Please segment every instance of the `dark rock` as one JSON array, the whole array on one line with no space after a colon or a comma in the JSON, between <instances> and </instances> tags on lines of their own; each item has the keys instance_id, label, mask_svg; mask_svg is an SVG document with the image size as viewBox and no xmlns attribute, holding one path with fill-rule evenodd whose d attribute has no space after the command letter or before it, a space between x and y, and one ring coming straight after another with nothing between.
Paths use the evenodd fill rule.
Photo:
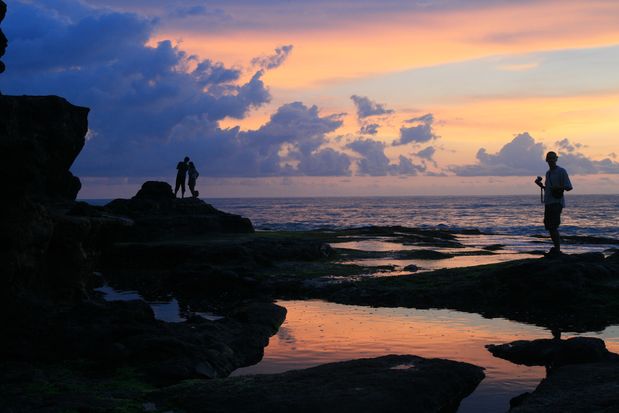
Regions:
<instances>
[{"instance_id":1,"label":"dark rock","mask_svg":"<svg viewBox=\"0 0 619 413\"><path fill-rule=\"evenodd\" d=\"M197 198L176 199L170 186L165 182L147 181L132 199L116 199L109 203L103 208L106 213L130 217L136 224L123 236L127 239L136 240L147 240L167 238L173 238L202 235L212 233L250 233L254 231L251 221L238 215L230 214L218 210L212 206Z\"/></svg>"},{"instance_id":2,"label":"dark rock","mask_svg":"<svg viewBox=\"0 0 619 413\"><path fill-rule=\"evenodd\" d=\"M415 264L411 264L406 266L402 269L405 271L411 272L415 272L419 270L418 266L414 265Z\"/></svg>"},{"instance_id":3,"label":"dark rock","mask_svg":"<svg viewBox=\"0 0 619 413\"><path fill-rule=\"evenodd\" d=\"M484 247L481 249L488 251L498 251L504 249L505 246L502 244L493 244Z\"/></svg>"},{"instance_id":4,"label":"dark rock","mask_svg":"<svg viewBox=\"0 0 619 413\"><path fill-rule=\"evenodd\" d=\"M619 412L619 361L607 361L604 362L568 365L557 368L545 379L539 385L534 392L524 399L521 404L511 409L510 412L517 413L533 413L556 412L568 413L593 412Z\"/></svg>"},{"instance_id":5,"label":"dark rock","mask_svg":"<svg viewBox=\"0 0 619 413\"><path fill-rule=\"evenodd\" d=\"M513 320L532 323L552 329L583 332L598 330L619 322L619 284L616 277L619 272L619 253L605 258L603 253L587 253L548 258L518 260L494 264L441 270L397 277L367 278L353 282L333 284L313 292L308 285L304 295L327 299L345 304L425 308L445 308L479 313L487 317L505 317Z\"/></svg>"},{"instance_id":6,"label":"dark rock","mask_svg":"<svg viewBox=\"0 0 619 413\"><path fill-rule=\"evenodd\" d=\"M414 259L437 260L453 258L454 256L453 254L445 253L439 251L429 250L406 250L404 251L398 251L396 256L401 259Z\"/></svg>"},{"instance_id":7,"label":"dark rock","mask_svg":"<svg viewBox=\"0 0 619 413\"><path fill-rule=\"evenodd\" d=\"M0 28L0 57L2 57L5 53L8 43L6 36L4 34ZM7 7L4 1L0 0L0 24L4 18L6 13ZM4 62L0 61L0 73L4 72L5 68Z\"/></svg>"},{"instance_id":8,"label":"dark rock","mask_svg":"<svg viewBox=\"0 0 619 413\"><path fill-rule=\"evenodd\" d=\"M84 302L60 309L51 309L45 306L27 306L23 304L14 309L20 311L3 325L3 332L12 339L0 342L0 360L26 361L87 360L106 368L129 366L141 372L149 382L157 384L172 384L182 379L224 377L237 368L258 362L263 357L263 349L284 320L286 312L284 308L268 302L252 302L241 304L232 316L215 321L194 317L184 323L166 323L155 319L153 312L148 304L140 300L130 301L98 302Z\"/></svg>"},{"instance_id":9,"label":"dark rock","mask_svg":"<svg viewBox=\"0 0 619 413\"><path fill-rule=\"evenodd\" d=\"M134 197L134 199L166 200L171 200L175 199L175 196L170 185L166 182L154 181L148 181L143 184L141 188L138 192Z\"/></svg>"},{"instance_id":10,"label":"dark rock","mask_svg":"<svg viewBox=\"0 0 619 413\"><path fill-rule=\"evenodd\" d=\"M556 367L561 365L594 362L605 360L612 358L612 354L606 349L604 341L598 338L586 337L574 337L566 340L550 339L541 339L529 341L521 340L499 345L487 345L486 348L496 357L508 360L514 363L530 366L538 365L539 366Z\"/></svg>"},{"instance_id":11,"label":"dark rock","mask_svg":"<svg viewBox=\"0 0 619 413\"><path fill-rule=\"evenodd\" d=\"M55 297L70 301L83 294L83 277L88 276L88 254L86 245L92 234L93 225L85 220L63 219L63 205L72 203L80 187L79 179L70 174L69 168L83 146L87 129L87 108L77 107L58 97L0 96L0 111L3 120L0 124L0 171L5 178L5 194L12 201L0 203L0 268L7 281L1 293L4 297L0 302L19 300L23 294L50 296L57 293Z\"/></svg>"},{"instance_id":12,"label":"dark rock","mask_svg":"<svg viewBox=\"0 0 619 413\"><path fill-rule=\"evenodd\" d=\"M511 399L510 400L510 409L521 405L531 393L530 392L526 392L524 393L519 395Z\"/></svg>"},{"instance_id":13,"label":"dark rock","mask_svg":"<svg viewBox=\"0 0 619 413\"><path fill-rule=\"evenodd\" d=\"M303 370L296 370L283 373L236 377L214 380L188 382L155 392L149 398L160 410L177 409L190 413L208 411L213 413L226 412L321 412L325 413L368 412L432 412L456 412L461 400L473 391L484 377L483 369L469 364L440 359L426 359L414 356L390 355L373 359L363 359L327 364Z\"/></svg>"},{"instance_id":14,"label":"dark rock","mask_svg":"<svg viewBox=\"0 0 619 413\"><path fill-rule=\"evenodd\" d=\"M69 169L85 143L85 136L88 128L87 117L89 109L72 105L62 98L54 96L0 96L0 111L3 120L0 124L0 172L4 179L4 195L14 199L27 197L37 200L51 201L64 200L74 200L81 186L79 179L72 175Z\"/></svg>"}]
</instances>

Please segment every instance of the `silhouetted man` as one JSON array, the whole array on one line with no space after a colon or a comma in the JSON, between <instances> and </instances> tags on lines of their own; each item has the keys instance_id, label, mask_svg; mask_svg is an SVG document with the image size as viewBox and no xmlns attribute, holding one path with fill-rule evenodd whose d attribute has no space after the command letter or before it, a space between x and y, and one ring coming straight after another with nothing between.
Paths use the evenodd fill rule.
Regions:
<instances>
[{"instance_id":1,"label":"silhouetted man","mask_svg":"<svg viewBox=\"0 0 619 413\"><path fill-rule=\"evenodd\" d=\"M177 194L180 187L181 189L182 198L184 198L186 177L188 169L189 157L185 157L183 161L179 162L176 167L178 171L177 172L175 190L175 197Z\"/></svg>"},{"instance_id":2,"label":"silhouetted man","mask_svg":"<svg viewBox=\"0 0 619 413\"><path fill-rule=\"evenodd\" d=\"M539 176L534 182L544 190L543 203L545 204L544 219L544 227L548 230L554 245L547 254L550 255L560 254L560 237L558 229L562 210L565 206L564 191L571 191L573 188L566 170L557 165L558 155L552 151L547 153L546 160L550 168L546 173L544 184Z\"/></svg>"}]
</instances>

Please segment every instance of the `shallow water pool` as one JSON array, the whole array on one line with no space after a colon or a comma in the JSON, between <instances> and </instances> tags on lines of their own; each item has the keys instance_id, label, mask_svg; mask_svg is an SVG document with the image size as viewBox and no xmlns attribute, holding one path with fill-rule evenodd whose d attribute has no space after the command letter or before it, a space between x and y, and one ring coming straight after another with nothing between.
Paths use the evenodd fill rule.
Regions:
<instances>
[{"instance_id":1,"label":"shallow water pool","mask_svg":"<svg viewBox=\"0 0 619 413\"><path fill-rule=\"evenodd\" d=\"M336 304L316 300L306 301L277 301L288 310L286 320L276 335L271 338L262 361L253 366L237 370L232 375L275 373L310 367L325 363L360 358L376 357L389 354L410 354L431 358L444 358L471 363L485 368L486 377L475 391L461 405L459 412L506 412L509 408L509 400L524 392L533 390L545 375L545 368L520 366L492 356L485 348L485 344L498 344L521 339L551 338L550 331L539 327L518 323L503 319L485 319L479 315L447 310L423 310L404 308L376 308ZM619 352L619 327L610 327L603 332L586 334L604 339L610 351ZM561 338L567 338L574 335L567 333Z\"/></svg>"}]
</instances>

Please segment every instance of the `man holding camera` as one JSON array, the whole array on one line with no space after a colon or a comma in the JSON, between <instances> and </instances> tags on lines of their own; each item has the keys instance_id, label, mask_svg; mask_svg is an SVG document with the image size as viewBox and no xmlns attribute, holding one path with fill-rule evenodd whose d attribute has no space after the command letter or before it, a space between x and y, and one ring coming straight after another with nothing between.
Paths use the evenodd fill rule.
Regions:
<instances>
[{"instance_id":1,"label":"man holding camera","mask_svg":"<svg viewBox=\"0 0 619 413\"><path fill-rule=\"evenodd\" d=\"M558 230L562 210L565 205L564 191L571 191L573 188L566 170L557 165L558 155L553 151L547 153L546 158L549 168L546 174L544 183L542 183L542 177L538 176L535 182L538 186L544 190L543 198L542 200L545 205L544 218L544 227L548 230L554 245L547 254L550 255L557 255L561 253L560 248L560 236Z\"/></svg>"}]
</instances>

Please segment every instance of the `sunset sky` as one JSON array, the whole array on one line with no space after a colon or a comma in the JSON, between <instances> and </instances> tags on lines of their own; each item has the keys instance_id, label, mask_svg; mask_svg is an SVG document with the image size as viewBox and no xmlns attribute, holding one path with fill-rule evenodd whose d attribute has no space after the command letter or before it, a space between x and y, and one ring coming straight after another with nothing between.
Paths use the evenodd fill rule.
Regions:
<instances>
[{"instance_id":1,"label":"sunset sky","mask_svg":"<svg viewBox=\"0 0 619 413\"><path fill-rule=\"evenodd\" d=\"M544 151L557 150L560 164L573 176L575 193L618 193L619 181L619 2L611 0L576 1L572 0L507 1L495 0L315 0L309 1L257 0L8 0L8 13L2 27L9 40L0 89L4 94L58 94L75 104L90 107L88 142L72 169L83 181L82 198L104 198L132 195L146 178L173 181L176 162L188 154L202 173L197 184L203 196L284 196L478 194L537 194L532 180L545 172Z\"/></svg>"}]
</instances>

